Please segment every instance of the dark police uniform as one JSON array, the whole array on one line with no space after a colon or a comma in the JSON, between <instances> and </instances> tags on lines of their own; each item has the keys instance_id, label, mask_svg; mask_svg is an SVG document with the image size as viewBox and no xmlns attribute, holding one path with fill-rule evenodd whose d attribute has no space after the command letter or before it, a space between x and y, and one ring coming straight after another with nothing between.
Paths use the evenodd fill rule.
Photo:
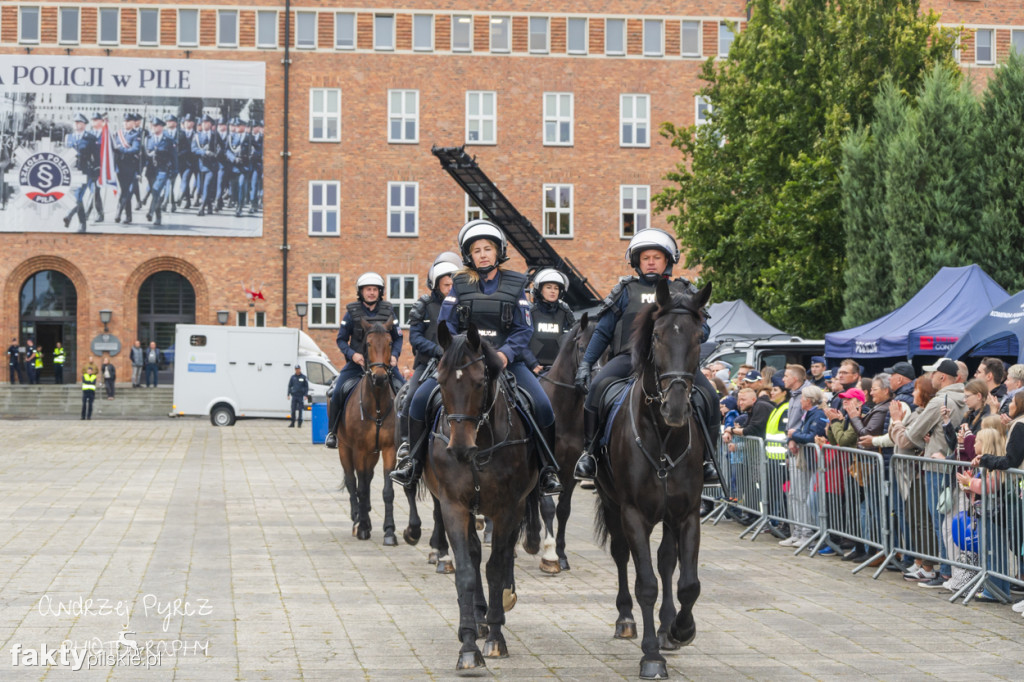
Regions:
<instances>
[{"instance_id":1,"label":"dark police uniform","mask_svg":"<svg viewBox=\"0 0 1024 682\"><path fill-rule=\"evenodd\" d=\"M243 205L247 197L250 167L250 135L245 132L230 132L228 138L228 147L226 151L226 155L231 165L230 188L231 197L235 204L235 216L240 218ZM237 119L233 119L233 124L237 126L241 124Z\"/></svg>"},{"instance_id":2,"label":"dark police uniform","mask_svg":"<svg viewBox=\"0 0 1024 682\"><path fill-rule=\"evenodd\" d=\"M251 136L251 171L249 191L249 214L255 213L260 203L262 196L262 187L264 170L263 164L264 137L263 133L253 133ZM262 128L262 122L258 125Z\"/></svg>"},{"instance_id":3,"label":"dark police uniform","mask_svg":"<svg viewBox=\"0 0 1024 682\"><path fill-rule=\"evenodd\" d=\"M218 167L216 186L216 202L214 207L217 212L223 208L225 190L229 190L235 171L233 163L228 154L229 141L232 134L226 120L221 118L218 125L225 125L228 129L223 132L218 130L216 134L217 139Z\"/></svg>"},{"instance_id":4,"label":"dark police uniform","mask_svg":"<svg viewBox=\"0 0 1024 682\"><path fill-rule=\"evenodd\" d=\"M218 156L219 152L219 137L216 131L212 129L208 131L198 130L193 137L192 152L197 161L199 176L196 189L197 197L196 202L199 206L198 216L202 216L213 211L219 168ZM208 116L205 120L213 121Z\"/></svg>"},{"instance_id":5,"label":"dark police uniform","mask_svg":"<svg viewBox=\"0 0 1024 682\"><path fill-rule=\"evenodd\" d=\"M132 223L132 213L131 200L133 195L137 190L136 185L140 168L141 133L137 128L120 130L113 138L113 147L120 193L115 221L119 223L123 212L126 224ZM125 113L124 121L134 121L134 115Z\"/></svg>"},{"instance_id":6,"label":"dark police uniform","mask_svg":"<svg viewBox=\"0 0 1024 682\"><path fill-rule=\"evenodd\" d=\"M97 183L100 167L100 148L99 139L87 129L80 133L74 132L66 137L65 146L76 151L77 155L75 165L76 169L86 175L86 181L75 190L76 205L67 213L64 219L64 226L68 227L72 218L77 214L82 232L86 230L86 213L83 201L85 193L91 189L95 200L100 218L102 220L102 204L97 192ZM75 120L79 122L85 122L85 116L79 115Z\"/></svg>"},{"instance_id":7,"label":"dark police uniform","mask_svg":"<svg viewBox=\"0 0 1024 682\"><path fill-rule=\"evenodd\" d=\"M300 373L290 377L288 388L288 395L291 399L290 416L290 427L294 427L297 419L300 429L303 421L303 401L309 396L309 387L307 377Z\"/></svg>"},{"instance_id":8,"label":"dark police uniform","mask_svg":"<svg viewBox=\"0 0 1024 682\"><path fill-rule=\"evenodd\" d=\"M531 315L533 327L533 336L529 347L524 356L524 363L531 369L539 365L546 370L553 364L557 356L563 336L574 326L575 319L570 307L560 299L552 303L542 300L535 302L531 308Z\"/></svg>"},{"instance_id":9,"label":"dark police uniform","mask_svg":"<svg viewBox=\"0 0 1024 682\"><path fill-rule=\"evenodd\" d=\"M192 145L196 134L196 128L189 130L183 128L179 129L178 144L178 164L181 190L178 199L179 203L183 203L185 208L190 208L192 204L192 189L190 185L194 180L198 183L198 163L197 158L192 149ZM189 122L194 120L191 114L186 114L181 119L182 123Z\"/></svg>"},{"instance_id":10,"label":"dark police uniform","mask_svg":"<svg viewBox=\"0 0 1024 682\"><path fill-rule=\"evenodd\" d=\"M39 384L39 378L38 371L40 356L37 349L34 345L26 347L26 365L28 376L28 384Z\"/></svg>"},{"instance_id":11,"label":"dark police uniform","mask_svg":"<svg viewBox=\"0 0 1024 682\"><path fill-rule=\"evenodd\" d=\"M19 373L18 374L19 355L20 351L17 342L10 344L7 350L9 366L9 383L12 385L18 383Z\"/></svg>"},{"instance_id":12,"label":"dark police uniform","mask_svg":"<svg viewBox=\"0 0 1024 682\"><path fill-rule=\"evenodd\" d=\"M164 193L167 189L170 179L174 177L176 166L176 158L177 146L173 139L163 132L159 135L153 134L146 141L146 152L154 171L154 179L151 188L152 195L146 219L154 219L155 214L154 225L161 225L161 216Z\"/></svg>"}]
</instances>

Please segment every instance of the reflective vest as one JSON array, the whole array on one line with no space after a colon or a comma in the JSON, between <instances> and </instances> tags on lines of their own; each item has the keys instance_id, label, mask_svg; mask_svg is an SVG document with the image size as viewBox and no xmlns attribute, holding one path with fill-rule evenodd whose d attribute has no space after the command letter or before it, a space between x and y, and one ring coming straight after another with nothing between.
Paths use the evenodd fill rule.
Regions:
<instances>
[{"instance_id":1,"label":"reflective vest","mask_svg":"<svg viewBox=\"0 0 1024 682\"><path fill-rule=\"evenodd\" d=\"M499 279L496 291L490 294L483 293L480 283L471 281L465 273L457 273L453 279L453 292L458 296L458 303L455 309L457 332L464 333L467 329L470 321L474 322L483 338L496 348L504 345L514 325L515 310L523 296L528 277L520 273L503 269L498 275Z\"/></svg>"},{"instance_id":2,"label":"reflective vest","mask_svg":"<svg viewBox=\"0 0 1024 682\"><path fill-rule=\"evenodd\" d=\"M54 359L53 361L55 365L63 365L65 362L65 357L66 351L62 346L61 348L57 348L54 352Z\"/></svg>"},{"instance_id":3,"label":"reflective vest","mask_svg":"<svg viewBox=\"0 0 1024 682\"><path fill-rule=\"evenodd\" d=\"M97 374L86 371L83 375L82 391L91 391L95 392L96 388Z\"/></svg>"},{"instance_id":4,"label":"reflective vest","mask_svg":"<svg viewBox=\"0 0 1024 682\"><path fill-rule=\"evenodd\" d=\"M767 424L765 446L766 455L768 459L777 460L785 460L788 451L787 446L787 416L790 402L786 401L778 406L772 411Z\"/></svg>"},{"instance_id":5,"label":"reflective vest","mask_svg":"<svg viewBox=\"0 0 1024 682\"><path fill-rule=\"evenodd\" d=\"M35 353L34 366L35 368L40 369L43 367L43 360L42 358L43 354L40 348L37 347L33 349Z\"/></svg>"}]
</instances>

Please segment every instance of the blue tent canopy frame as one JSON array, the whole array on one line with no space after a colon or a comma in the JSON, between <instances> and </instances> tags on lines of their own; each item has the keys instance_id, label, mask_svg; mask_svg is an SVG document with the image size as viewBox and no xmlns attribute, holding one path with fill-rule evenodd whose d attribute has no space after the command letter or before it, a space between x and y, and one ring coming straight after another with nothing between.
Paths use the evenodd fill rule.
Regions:
<instances>
[{"instance_id":1,"label":"blue tent canopy frame","mask_svg":"<svg viewBox=\"0 0 1024 682\"><path fill-rule=\"evenodd\" d=\"M1024 291L1021 291L988 312L962 336L949 352L949 357L958 358L968 354L986 356L1016 356L1019 362L1024 360Z\"/></svg>"}]
</instances>

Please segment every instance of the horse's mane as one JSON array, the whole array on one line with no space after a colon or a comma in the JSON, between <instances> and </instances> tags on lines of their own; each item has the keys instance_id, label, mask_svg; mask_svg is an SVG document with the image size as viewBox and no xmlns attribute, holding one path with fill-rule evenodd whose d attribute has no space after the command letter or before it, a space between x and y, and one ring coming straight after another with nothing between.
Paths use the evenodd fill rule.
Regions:
<instances>
[{"instance_id":1,"label":"horse's mane","mask_svg":"<svg viewBox=\"0 0 1024 682\"><path fill-rule=\"evenodd\" d=\"M668 313L677 308L692 308L690 301L693 296L685 282L669 282L671 300L670 305L663 309L656 303L647 304L640 311L636 319L631 337L632 357L632 370L634 374L641 375L645 367L649 364L654 324L662 315Z\"/></svg>"},{"instance_id":2,"label":"horse's mane","mask_svg":"<svg viewBox=\"0 0 1024 682\"><path fill-rule=\"evenodd\" d=\"M453 337L451 343L445 351L438 365L439 369L451 370L460 361L463 356L473 352L469 347L467 334L460 334ZM481 338L480 351L484 357L484 363L490 377L496 377L501 373L502 363L495 348Z\"/></svg>"}]
</instances>

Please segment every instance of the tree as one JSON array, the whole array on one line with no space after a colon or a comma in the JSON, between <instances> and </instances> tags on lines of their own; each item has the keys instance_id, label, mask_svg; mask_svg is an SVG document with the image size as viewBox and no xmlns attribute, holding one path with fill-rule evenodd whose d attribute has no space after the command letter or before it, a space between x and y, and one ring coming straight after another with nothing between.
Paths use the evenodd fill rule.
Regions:
<instances>
[{"instance_id":1,"label":"tree","mask_svg":"<svg viewBox=\"0 0 1024 682\"><path fill-rule=\"evenodd\" d=\"M829 0L750 0L751 22L735 39L727 60L708 60L701 76L708 84L699 92L712 106L709 123L699 129L663 124L662 132L685 157L666 178L674 183L655 198L657 210L666 212L687 250L687 266L702 266L704 278L715 283L716 298L743 298L771 323L805 335L819 335L839 324L846 253L841 217L839 170L842 138L857 122L874 120L873 99L886 72L898 89L911 89L933 63L952 63L953 36L939 30L935 13L919 14L918 0L861 0L852 4Z\"/></svg>"}]
</instances>

